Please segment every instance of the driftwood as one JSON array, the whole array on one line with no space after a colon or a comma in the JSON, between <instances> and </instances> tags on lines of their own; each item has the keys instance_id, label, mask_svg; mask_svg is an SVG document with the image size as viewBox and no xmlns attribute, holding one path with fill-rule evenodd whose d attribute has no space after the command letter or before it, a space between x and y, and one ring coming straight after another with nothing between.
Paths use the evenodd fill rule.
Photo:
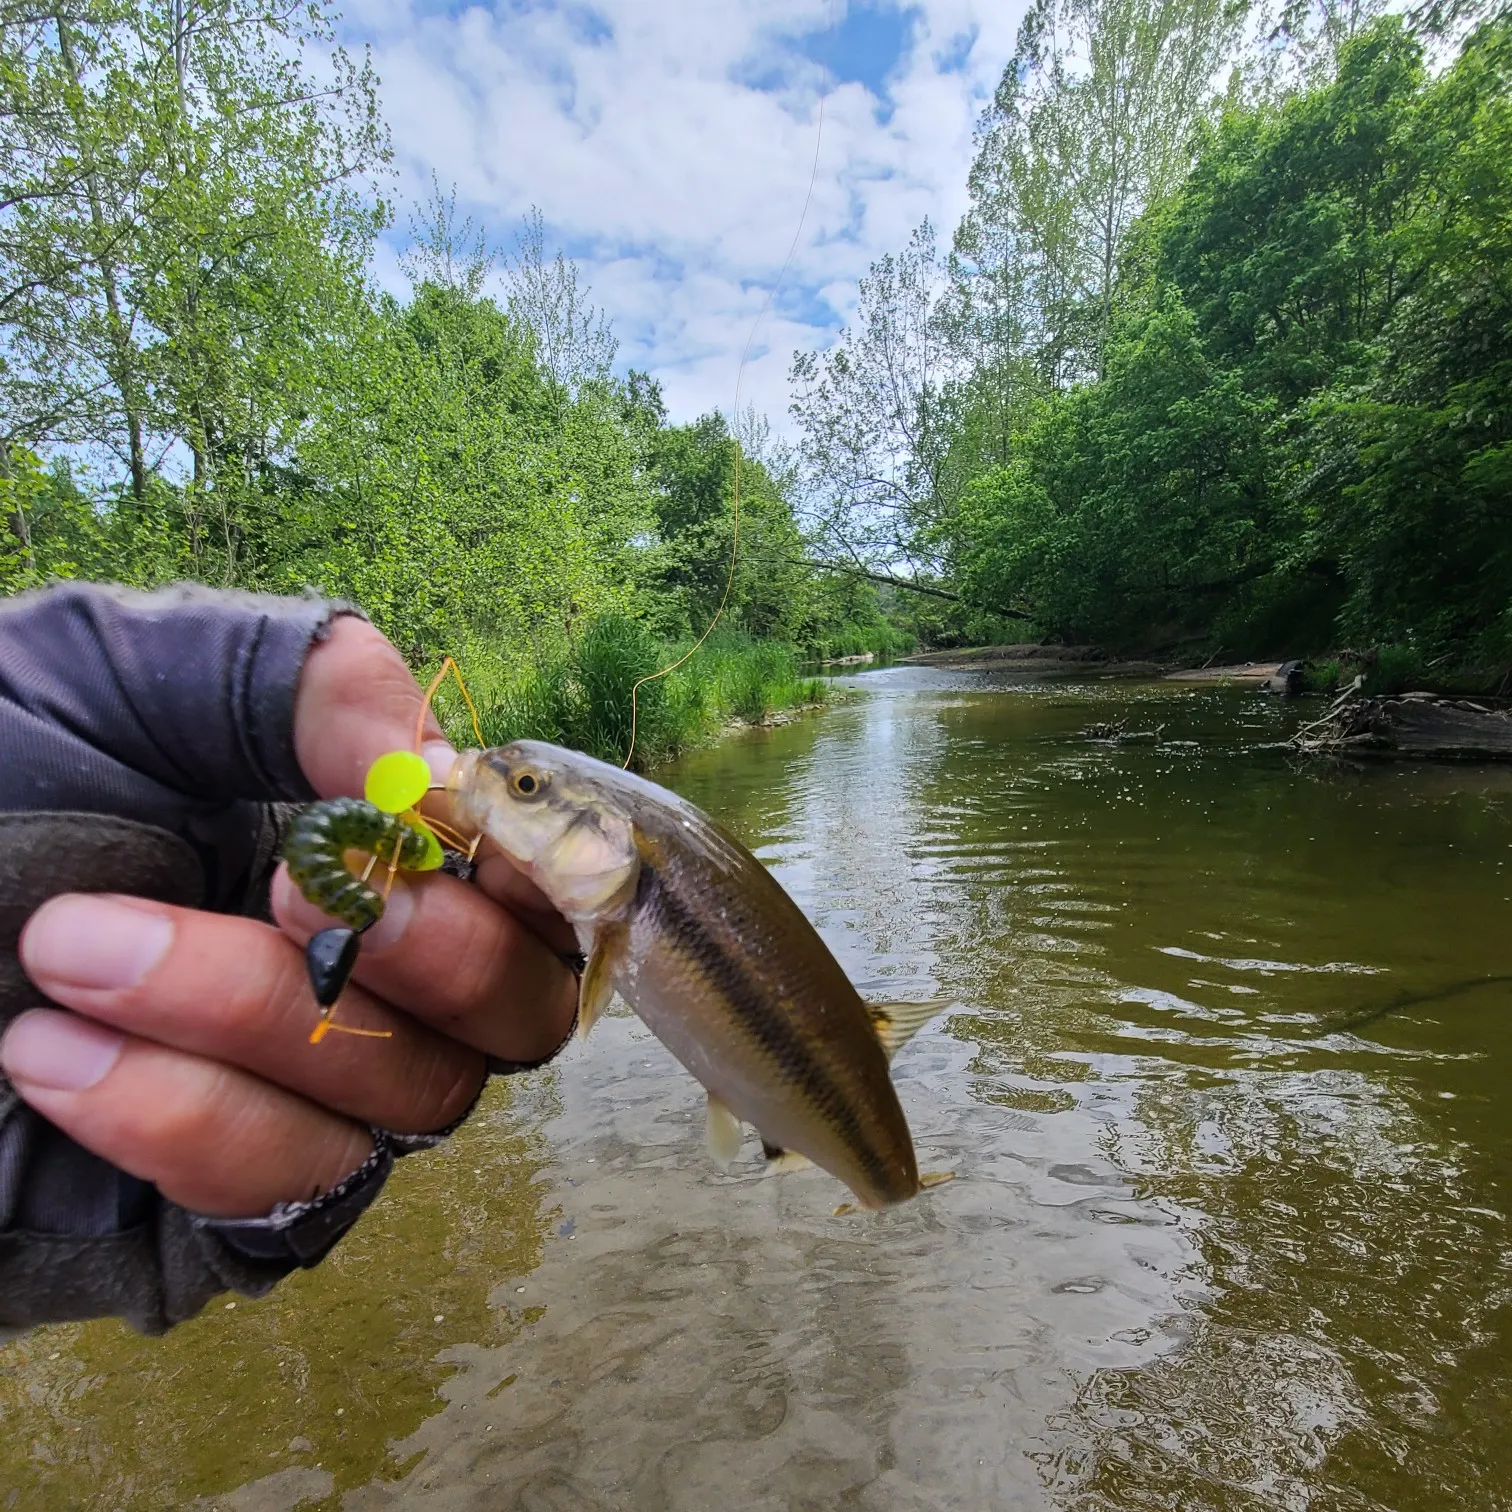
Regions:
<instances>
[{"instance_id":1,"label":"driftwood","mask_svg":"<svg viewBox=\"0 0 1512 1512\"><path fill-rule=\"evenodd\" d=\"M1293 747L1309 755L1319 755L1449 760L1512 761L1512 707L1497 707L1493 702L1438 697L1421 692L1396 696L1366 697L1359 691L1364 678L1356 678L1319 719L1301 728L1292 739Z\"/></svg>"},{"instance_id":2,"label":"driftwood","mask_svg":"<svg viewBox=\"0 0 1512 1512\"><path fill-rule=\"evenodd\" d=\"M1080 737L1089 741L1119 743L1158 743L1165 727L1163 723L1152 730L1128 730L1126 718L1114 722L1107 721L1097 722L1085 727L1079 733Z\"/></svg>"}]
</instances>

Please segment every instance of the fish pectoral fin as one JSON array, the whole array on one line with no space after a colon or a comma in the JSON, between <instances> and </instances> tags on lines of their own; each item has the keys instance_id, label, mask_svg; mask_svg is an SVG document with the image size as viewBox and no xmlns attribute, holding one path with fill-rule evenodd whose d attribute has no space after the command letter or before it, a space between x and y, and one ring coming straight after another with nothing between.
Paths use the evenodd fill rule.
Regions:
<instances>
[{"instance_id":1,"label":"fish pectoral fin","mask_svg":"<svg viewBox=\"0 0 1512 1512\"><path fill-rule=\"evenodd\" d=\"M584 1039L613 998L615 970L622 960L628 941L628 930L623 924L612 924L599 929L581 977L577 1027L577 1038Z\"/></svg>"},{"instance_id":2,"label":"fish pectoral fin","mask_svg":"<svg viewBox=\"0 0 1512 1512\"><path fill-rule=\"evenodd\" d=\"M763 1138L762 1145L763 1153L767 1161L766 1171L770 1174L779 1174L813 1168L814 1163L810 1158L798 1152L786 1150L770 1144Z\"/></svg>"},{"instance_id":3,"label":"fish pectoral fin","mask_svg":"<svg viewBox=\"0 0 1512 1512\"><path fill-rule=\"evenodd\" d=\"M743 1142L743 1133L740 1122L730 1110L711 1093L707 1099L706 1143L710 1156L722 1168L726 1168L737 1156Z\"/></svg>"},{"instance_id":4,"label":"fish pectoral fin","mask_svg":"<svg viewBox=\"0 0 1512 1512\"><path fill-rule=\"evenodd\" d=\"M950 1006L951 1000L946 997L919 1002L870 1003L865 1005L874 1030L889 1060L921 1029Z\"/></svg>"}]
</instances>

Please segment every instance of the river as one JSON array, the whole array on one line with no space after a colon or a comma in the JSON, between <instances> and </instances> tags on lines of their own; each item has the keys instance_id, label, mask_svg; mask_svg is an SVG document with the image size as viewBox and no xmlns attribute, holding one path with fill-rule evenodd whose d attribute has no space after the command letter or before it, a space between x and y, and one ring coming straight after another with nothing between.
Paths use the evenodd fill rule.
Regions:
<instances>
[{"instance_id":1,"label":"river","mask_svg":"<svg viewBox=\"0 0 1512 1512\"><path fill-rule=\"evenodd\" d=\"M895 667L844 679L847 697L821 716L730 740L658 775L738 831L808 913L866 996L948 996L955 1006L901 1053L895 1071L924 1170L953 1169L959 1179L886 1214L833 1216L844 1190L820 1172L765 1177L754 1139L728 1175L704 1157L700 1092L621 1006L548 1071L492 1087L482 1112L444 1149L404 1161L384 1199L326 1264L258 1302L221 1303L160 1341L107 1322L42 1330L0 1350L0 1507L621 1512L787 1512L791 1509L1428 1509L1512 1507L1512 1115L1512 773L1453 768L1305 769L1274 747L1310 709L1237 690L1090 681L1016 685L1003 674ZM1076 733L1094 719L1162 728L1160 744L1091 744Z\"/></svg>"}]
</instances>

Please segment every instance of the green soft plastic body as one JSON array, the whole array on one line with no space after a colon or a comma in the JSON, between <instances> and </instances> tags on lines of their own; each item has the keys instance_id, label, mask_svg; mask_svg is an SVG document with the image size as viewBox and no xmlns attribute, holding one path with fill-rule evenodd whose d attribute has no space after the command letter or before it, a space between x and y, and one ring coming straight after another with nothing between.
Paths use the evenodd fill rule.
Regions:
<instances>
[{"instance_id":1,"label":"green soft plastic body","mask_svg":"<svg viewBox=\"0 0 1512 1512\"><path fill-rule=\"evenodd\" d=\"M345 860L345 852L353 849L377 857L377 875L396 863L401 870L424 870L436 844L429 832L402 816L387 813L363 799L337 798L316 802L302 811L289 830L283 852L292 879L308 902L357 931L365 930L382 916L384 899L378 890L352 873Z\"/></svg>"}]
</instances>

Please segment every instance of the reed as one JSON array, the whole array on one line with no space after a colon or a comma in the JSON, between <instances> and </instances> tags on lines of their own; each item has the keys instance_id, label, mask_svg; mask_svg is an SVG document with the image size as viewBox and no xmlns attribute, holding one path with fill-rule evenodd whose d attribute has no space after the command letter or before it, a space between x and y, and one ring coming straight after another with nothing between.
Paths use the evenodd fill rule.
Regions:
<instances>
[{"instance_id":1,"label":"reed","mask_svg":"<svg viewBox=\"0 0 1512 1512\"><path fill-rule=\"evenodd\" d=\"M868 624L847 624L805 648L805 659L813 661L837 660L841 658L870 654L881 660L907 654L917 648L917 638L884 620Z\"/></svg>"},{"instance_id":2,"label":"reed","mask_svg":"<svg viewBox=\"0 0 1512 1512\"><path fill-rule=\"evenodd\" d=\"M777 711L825 701L825 684L801 674L798 651L783 643L755 640L738 630L717 630L689 659L661 678L643 680L677 660L691 646L664 643L637 620L618 614L596 617L569 640L505 643L478 636L459 648L459 661L478 707L484 739L492 745L523 737L551 741L619 764L624 761L631 739L632 689L636 688L634 769L647 770L717 736L734 720L757 725ZM437 698L437 712L453 741L473 744L469 718L454 690L442 689Z\"/></svg>"}]
</instances>

